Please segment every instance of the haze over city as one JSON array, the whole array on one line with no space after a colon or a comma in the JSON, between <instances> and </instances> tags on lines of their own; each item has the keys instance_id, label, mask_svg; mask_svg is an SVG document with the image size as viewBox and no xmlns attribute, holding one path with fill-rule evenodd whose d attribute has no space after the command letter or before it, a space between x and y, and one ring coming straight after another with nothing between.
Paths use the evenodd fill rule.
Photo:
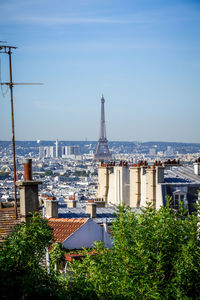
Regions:
<instances>
[{"instance_id":1,"label":"haze over city","mask_svg":"<svg viewBox=\"0 0 200 300\"><path fill-rule=\"evenodd\" d=\"M200 105L199 101L200 91L199 81L200 75L200 8L199 1L180 0L154 1L135 0L67 1L62 0L57 3L51 0L17 1L1 0L0 5L0 39L11 45L19 47L13 54L13 82L43 82L44 86L18 86L14 88L14 97L16 140L78 140L97 140L99 135L100 111L100 98L103 93L105 100L106 127L108 140L151 141L200 142L199 128L200 124L199 115ZM0 140L11 140L10 96L8 91L4 98L0 93ZM8 81L8 56L1 53L1 82ZM4 94L7 88L3 87Z\"/></svg>"}]
</instances>

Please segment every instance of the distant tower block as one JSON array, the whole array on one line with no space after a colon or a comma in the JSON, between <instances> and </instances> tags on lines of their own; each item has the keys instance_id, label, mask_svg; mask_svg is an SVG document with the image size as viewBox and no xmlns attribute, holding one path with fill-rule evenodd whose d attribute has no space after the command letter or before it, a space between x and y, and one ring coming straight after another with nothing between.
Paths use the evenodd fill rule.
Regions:
<instances>
[{"instance_id":1,"label":"distant tower block","mask_svg":"<svg viewBox=\"0 0 200 300\"><path fill-rule=\"evenodd\" d=\"M56 153L55 157L58 158L58 139L56 139L56 144L55 142L56 148Z\"/></svg>"},{"instance_id":2,"label":"distant tower block","mask_svg":"<svg viewBox=\"0 0 200 300\"><path fill-rule=\"evenodd\" d=\"M100 160L98 161L110 160L112 157L109 151L108 145L108 141L106 137L105 119L104 106L105 101L103 96L102 94L101 103L101 115L100 132L100 136L98 142L96 153L95 152L94 159L95 161Z\"/></svg>"}]
</instances>

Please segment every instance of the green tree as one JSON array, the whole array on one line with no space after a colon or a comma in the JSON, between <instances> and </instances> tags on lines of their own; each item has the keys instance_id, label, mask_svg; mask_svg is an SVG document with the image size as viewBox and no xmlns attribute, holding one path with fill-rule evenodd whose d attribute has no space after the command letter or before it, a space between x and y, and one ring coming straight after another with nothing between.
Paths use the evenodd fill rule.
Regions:
<instances>
[{"instance_id":1,"label":"green tree","mask_svg":"<svg viewBox=\"0 0 200 300\"><path fill-rule=\"evenodd\" d=\"M182 207L175 215L173 210L170 206L161 208L157 211L149 205L141 214L134 214L130 209L123 206L118 208L117 218L112 227L112 232L114 241L112 250L105 248L103 243L97 243L94 249L94 256L89 255L89 250L84 250L86 257L81 261L74 262L71 266L71 272L66 279L52 268L51 273L48 274L46 268L41 266L41 262L45 254L45 248L50 246L52 238L52 232L46 220L35 214L30 222L20 224L9 238L0 245L1 254L0 261L1 299L8 299L103 299L200 299L200 225L199 212L190 216L186 215ZM63 249L58 244L53 249L51 256L51 264L57 263L63 256Z\"/></svg>"},{"instance_id":2,"label":"green tree","mask_svg":"<svg viewBox=\"0 0 200 300\"><path fill-rule=\"evenodd\" d=\"M74 173L74 176L84 177L88 177L90 173L89 171L87 172L84 170L80 171L76 170Z\"/></svg>"},{"instance_id":3,"label":"green tree","mask_svg":"<svg viewBox=\"0 0 200 300\"><path fill-rule=\"evenodd\" d=\"M114 240L113 249L111 250L103 248L102 244L97 244L95 250L99 254L94 256L87 254L86 258L82 261L73 263L72 268L74 275L71 284L71 292L78 293L81 299L92 299L96 298L101 299L200 299L200 239L198 225L200 220L197 214L185 217L185 212L180 210L175 217L173 210L169 207L163 207L159 210L153 209L150 204L139 216L134 213L128 208L124 207L118 207L118 217L114 223L112 230Z\"/></svg>"},{"instance_id":4,"label":"green tree","mask_svg":"<svg viewBox=\"0 0 200 300\"><path fill-rule=\"evenodd\" d=\"M52 176L53 175L53 171L48 169L46 170L45 171L45 176Z\"/></svg>"},{"instance_id":5,"label":"green tree","mask_svg":"<svg viewBox=\"0 0 200 300\"><path fill-rule=\"evenodd\" d=\"M64 293L64 289L62 283L54 273L48 274L46 268L42 266L42 261L45 256L45 249L49 246L52 239L52 229L47 225L47 221L36 214L35 214L29 223L22 223L16 227L12 235L4 242L0 246L0 270L1 292L1 299L43 299L47 298L58 299Z\"/></svg>"},{"instance_id":6,"label":"green tree","mask_svg":"<svg viewBox=\"0 0 200 300\"><path fill-rule=\"evenodd\" d=\"M58 269L62 269L64 268L65 260L65 254L66 250L62 244L60 243L55 243L50 247L52 248L50 252L50 263L51 269L58 270Z\"/></svg>"}]
</instances>

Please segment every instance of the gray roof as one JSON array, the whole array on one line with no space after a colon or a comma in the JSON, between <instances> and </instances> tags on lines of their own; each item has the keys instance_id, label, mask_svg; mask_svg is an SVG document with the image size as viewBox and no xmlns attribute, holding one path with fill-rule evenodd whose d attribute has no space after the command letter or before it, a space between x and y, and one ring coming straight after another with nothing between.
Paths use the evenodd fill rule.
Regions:
<instances>
[{"instance_id":1,"label":"gray roof","mask_svg":"<svg viewBox=\"0 0 200 300\"><path fill-rule=\"evenodd\" d=\"M195 185L200 185L200 176L198 176L194 174L194 170L192 165L187 165L183 166L173 166L168 169L165 169L165 182L168 183L172 184Z\"/></svg>"},{"instance_id":2,"label":"gray roof","mask_svg":"<svg viewBox=\"0 0 200 300\"><path fill-rule=\"evenodd\" d=\"M88 218L91 216L85 212L85 209L86 203L80 203L82 202L77 203L77 207L75 208L68 208L66 203L60 202L59 203L59 208L58 212L59 214L59 218ZM115 215L116 211L117 211L115 206L109 206L109 207L102 208L104 207L97 207L96 214L96 218L92 219L96 222L100 224L103 223L112 223L113 221L116 217ZM131 209L136 212L139 213L142 211L140 209L134 208L136 209Z\"/></svg>"}]
</instances>

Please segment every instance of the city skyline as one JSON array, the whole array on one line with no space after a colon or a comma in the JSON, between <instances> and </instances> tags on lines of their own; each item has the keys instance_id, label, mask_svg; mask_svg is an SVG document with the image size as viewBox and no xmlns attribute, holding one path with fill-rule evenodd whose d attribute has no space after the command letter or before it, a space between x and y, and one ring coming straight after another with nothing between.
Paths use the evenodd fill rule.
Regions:
<instances>
[{"instance_id":1,"label":"city skyline","mask_svg":"<svg viewBox=\"0 0 200 300\"><path fill-rule=\"evenodd\" d=\"M0 22L1 29L0 40L6 40L10 44L19 47L13 54L13 82L43 82L45 86L14 87L15 126L16 140L75 140L98 140L100 115L99 102L102 92L106 101L105 105L107 134L107 140L189 142L200 143L199 129L200 125L199 114L200 105L199 101L200 91L199 83L200 73L200 6L198 1L144 1L79 1L60 1L58 6L54 1L23 1L2 0L0 4L1 17ZM0 92L0 140L11 140L11 124L9 90L4 99ZM8 57L4 54L0 54L1 64L1 81L8 81Z\"/></svg>"}]
</instances>

